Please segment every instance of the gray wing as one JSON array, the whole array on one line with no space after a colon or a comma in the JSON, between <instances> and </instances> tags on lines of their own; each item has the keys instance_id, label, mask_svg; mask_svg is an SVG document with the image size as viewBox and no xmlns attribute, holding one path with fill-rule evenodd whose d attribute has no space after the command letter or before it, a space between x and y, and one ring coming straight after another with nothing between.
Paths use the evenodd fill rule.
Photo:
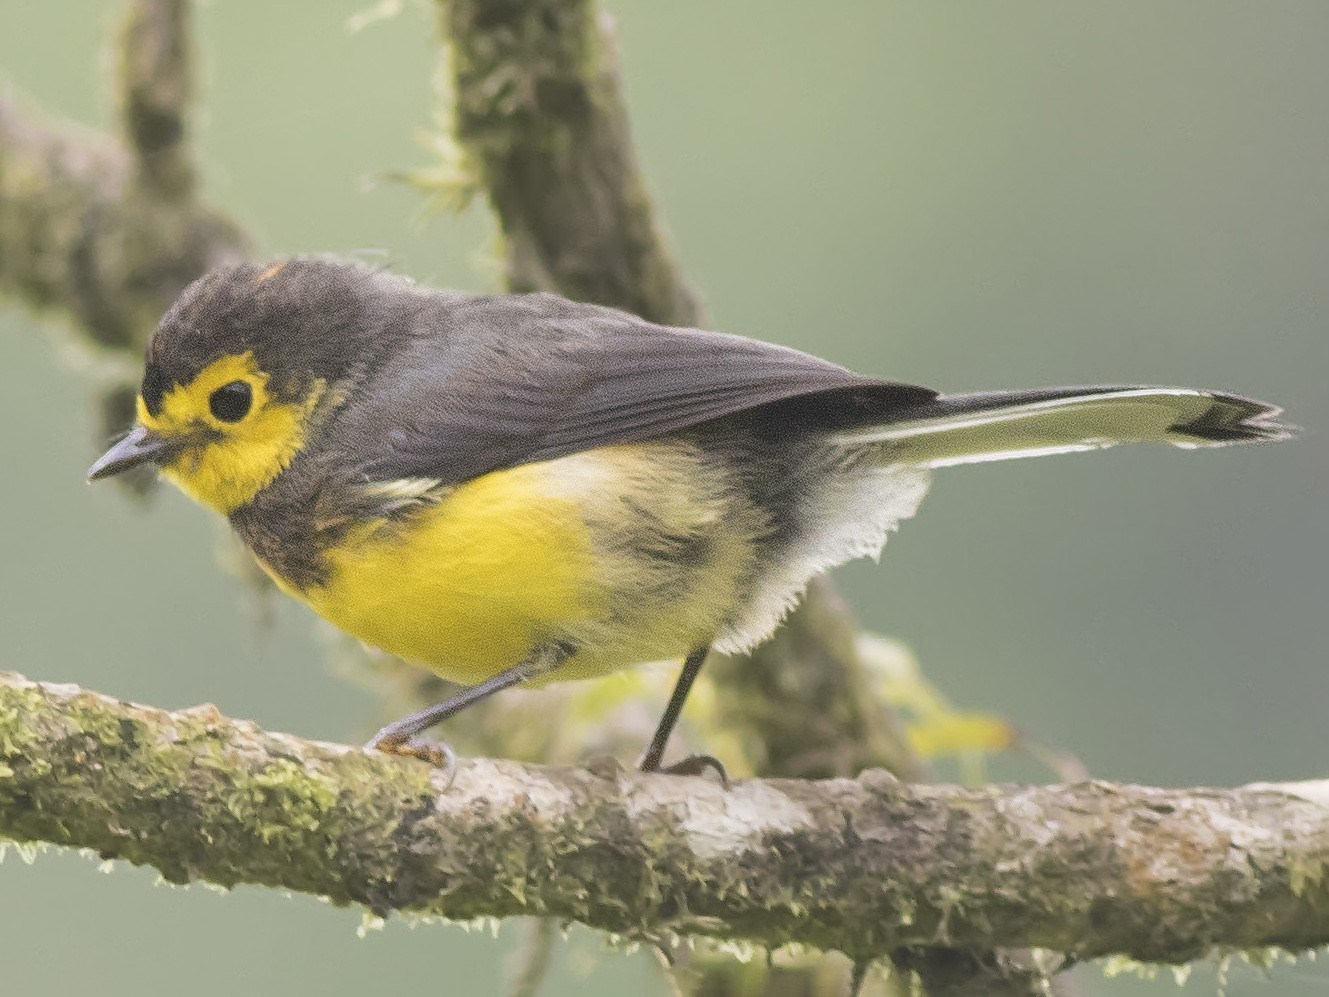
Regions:
<instances>
[{"instance_id":1,"label":"gray wing","mask_svg":"<svg viewBox=\"0 0 1329 997\"><path fill-rule=\"evenodd\" d=\"M841 409L884 411L907 409L937 397L931 389L868 378L801 352L737 336L654 325L613 309L577 304L551 294L482 297L442 297L422 314L423 327L412 346L375 375L369 411L345 422L363 427L364 436L351 446L366 458L361 469L369 480L427 477L454 484L505 467L554 458L608 444L645 440L725 416L782 401L817 395L799 409L804 422L809 408L835 423L846 418Z\"/></svg>"}]
</instances>

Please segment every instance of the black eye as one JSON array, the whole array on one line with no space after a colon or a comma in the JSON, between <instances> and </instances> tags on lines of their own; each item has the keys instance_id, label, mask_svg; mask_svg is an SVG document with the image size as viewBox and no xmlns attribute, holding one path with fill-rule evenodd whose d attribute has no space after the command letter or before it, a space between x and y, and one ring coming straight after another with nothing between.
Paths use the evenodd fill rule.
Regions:
<instances>
[{"instance_id":1,"label":"black eye","mask_svg":"<svg viewBox=\"0 0 1329 997\"><path fill-rule=\"evenodd\" d=\"M209 405L212 415L218 419L227 422L237 422L249 412L252 401L252 391L249 383L237 380L224 385L213 391L209 398Z\"/></svg>"}]
</instances>

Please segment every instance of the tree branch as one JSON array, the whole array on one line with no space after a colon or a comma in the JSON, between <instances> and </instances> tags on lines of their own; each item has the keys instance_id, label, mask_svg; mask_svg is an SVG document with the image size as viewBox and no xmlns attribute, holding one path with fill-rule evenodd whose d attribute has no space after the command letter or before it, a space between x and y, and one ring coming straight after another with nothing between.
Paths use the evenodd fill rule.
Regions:
<instances>
[{"instance_id":1,"label":"tree branch","mask_svg":"<svg viewBox=\"0 0 1329 997\"><path fill-rule=\"evenodd\" d=\"M119 75L122 128L136 160L138 183L163 198L172 199L191 194L196 178L185 137L191 85L188 42L190 6L187 0L131 0L125 11L117 52L120 60Z\"/></svg>"},{"instance_id":2,"label":"tree branch","mask_svg":"<svg viewBox=\"0 0 1329 997\"><path fill-rule=\"evenodd\" d=\"M463 762L453 787L425 764L268 732L202 707L174 713L120 702L70 686L42 685L7 674L0 678L0 833L15 840L52 842L152 866L171 882L253 883L325 896L337 903L462 918L544 914L632 937L711 936L774 947L795 942L869 958L906 946L1049 948L1087 958L1114 953L1149 961L1183 962L1219 947L1306 949L1329 943L1329 782L1182 791L1093 783L1035 788L911 786L875 769L849 781L748 780L726 791L706 780L628 773L611 763L553 769L480 759Z\"/></svg>"},{"instance_id":3,"label":"tree branch","mask_svg":"<svg viewBox=\"0 0 1329 997\"><path fill-rule=\"evenodd\" d=\"M451 44L456 103L454 113L456 138L472 159L501 223L508 250L508 282L514 290L556 289L573 298L621 307L654 321L691 326L699 321L700 305L682 277L664 240L636 160L605 18L601 20L593 0L444 0L438 5L445 36Z\"/></svg>"},{"instance_id":4,"label":"tree branch","mask_svg":"<svg viewBox=\"0 0 1329 997\"><path fill-rule=\"evenodd\" d=\"M138 354L161 314L189 281L216 266L241 258L246 240L231 220L193 198L193 172L183 148L189 64L184 0L136 0L128 5L120 46L120 71L117 82L125 139L102 135L67 124L48 124L0 100L0 290L15 293L33 306L69 311L93 345Z\"/></svg>"}]
</instances>

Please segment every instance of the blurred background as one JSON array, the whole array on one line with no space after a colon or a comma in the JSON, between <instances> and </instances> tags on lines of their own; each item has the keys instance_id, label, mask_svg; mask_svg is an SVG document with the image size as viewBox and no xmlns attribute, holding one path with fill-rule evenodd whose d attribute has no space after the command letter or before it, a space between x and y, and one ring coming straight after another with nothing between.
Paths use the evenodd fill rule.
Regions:
<instances>
[{"instance_id":1,"label":"blurred background","mask_svg":"<svg viewBox=\"0 0 1329 997\"><path fill-rule=\"evenodd\" d=\"M1307 432L1291 445L1200 453L1135 449L942 471L920 516L890 542L883 565L856 564L838 572L866 627L909 643L932 680L959 705L996 712L1039 739L1076 754L1097 777L1178 786L1326 776L1325 594L1329 585L1329 332L1324 328L1329 271L1329 4L1302 2L1012 0L1000 5L611 0L640 154L684 267L709 306L713 326L811 350L855 369L950 390L1100 382L1145 382L1228 388L1280 403ZM324 740L362 740L385 715L373 686L328 665L328 636L300 606L275 600L271 627L257 627L246 590L217 563L218 531L210 515L165 489L145 507L113 487L86 488L82 474L99 449L89 381L57 318L38 318L11 304L0 312L0 450L5 464L0 535L0 667L171 708L212 700L227 714ZM265 252L362 251L432 285L493 289L493 228L481 205L456 216L422 217L420 195L384 175L430 164L419 138L433 123L438 52L431 10L421 3L354 33L347 26L366 0L202 5L197 144L209 197L258 234ZM154 874L48 851L29 868L11 855L0 870L0 961L6 993L352 994L382 988L495 994L519 929L490 934L397 922L357 939L360 914L266 891L153 888ZM105 2L10 0L0 8L0 88L8 98L98 127L109 125ZM609 950L590 932L572 931L545 994L665 993L650 959ZM1233 966L1226 994L1324 994L1329 975L1306 960L1264 972ZM1171 993L1169 972L1153 983L1088 967L1075 974L1083 995ZM1032 761L1002 757L988 767L994 779L1049 779ZM1222 986L1212 965L1199 966L1186 988L1208 994Z\"/></svg>"}]
</instances>

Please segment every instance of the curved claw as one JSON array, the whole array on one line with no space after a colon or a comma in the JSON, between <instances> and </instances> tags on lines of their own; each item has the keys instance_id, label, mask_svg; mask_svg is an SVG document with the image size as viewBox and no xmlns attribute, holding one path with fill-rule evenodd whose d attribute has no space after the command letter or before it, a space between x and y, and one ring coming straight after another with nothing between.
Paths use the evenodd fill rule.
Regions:
<instances>
[{"instance_id":1,"label":"curved claw","mask_svg":"<svg viewBox=\"0 0 1329 997\"><path fill-rule=\"evenodd\" d=\"M641 771L684 776L700 776L708 770L713 771L719 778L723 788L727 790L731 788L731 783L724 765L714 756L703 754L692 754L668 766L641 767Z\"/></svg>"},{"instance_id":2,"label":"curved claw","mask_svg":"<svg viewBox=\"0 0 1329 997\"><path fill-rule=\"evenodd\" d=\"M445 790L451 787L456 778L458 759L455 751L448 743L417 738L395 740L380 733L364 745L366 751L376 751L397 756L412 757L426 762L436 768L444 769L446 776Z\"/></svg>"}]
</instances>

